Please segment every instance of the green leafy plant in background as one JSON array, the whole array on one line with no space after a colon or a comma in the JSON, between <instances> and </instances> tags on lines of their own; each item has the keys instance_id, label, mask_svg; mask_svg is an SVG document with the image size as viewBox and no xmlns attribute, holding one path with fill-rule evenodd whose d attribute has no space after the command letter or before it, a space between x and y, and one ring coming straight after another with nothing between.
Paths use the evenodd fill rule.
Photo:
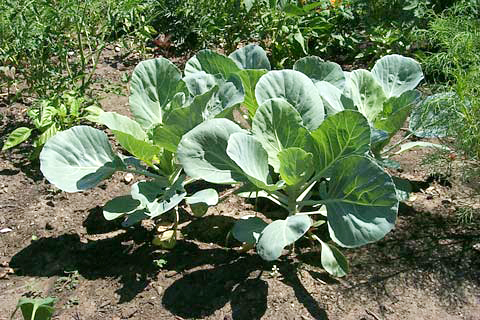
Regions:
<instances>
[{"instance_id":1,"label":"green leafy plant in background","mask_svg":"<svg viewBox=\"0 0 480 320\"><path fill-rule=\"evenodd\" d=\"M480 9L480 4L476 1L462 0L441 13L437 13L433 10L427 11L430 17L428 26L424 29L420 30L416 33L417 38L429 44L424 50L418 52L417 57L421 62L424 67L427 77L431 81L440 83L447 82L455 82L455 75L461 71L466 72L471 66L475 67L480 65L480 23L478 20L478 13Z\"/></svg>"},{"instance_id":2,"label":"green leafy plant in background","mask_svg":"<svg viewBox=\"0 0 480 320\"><path fill-rule=\"evenodd\" d=\"M88 103L85 98L79 97L77 93L73 92L69 92L59 96L54 96L48 99L43 99L36 102L37 107L31 107L27 112L28 117L33 124L34 128L26 127L21 127L17 128L6 137L2 150L4 151L16 146L27 140L33 135L34 139L33 144L34 149L31 155L31 159L36 159L46 141L57 133L78 124L83 120L88 119L101 109L95 106L92 102Z\"/></svg>"},{"instance_id":3,"label":"green leafy plant in background","mask_svg":"<svg viewBox=\"0 0 480 320\"><path fill-rule=\"evenodd\" d=\"M132 0L85 1L73 0L56 1L50 0L5 0L0 3L0 67L14 68L17 74L16 81L24 84L21 94L27 94L42 98L72 90L82 93L87 92L94 81L94 74L102 52L108 43L127 37L130 44L133 38L137 48L141 49L146 39L146 34L155 32L149 24L156 16L156 9L159 4L154 1Z\"/></svg>"},{"instance_id":4,"label":"green leafy plant in background","mask_svg":"<svg viewBox=\"0 0 480 320\"><path fill-rule=\"evenodd\" d=\"M478 1L459 1L453 6L439 14L430 11L432 18L427 29L423 30L423 35L430 45L430 51L418 55L425 68L427 77L434 81L431 86L436 93L415 110L415 115L411 123L416 135L421 137L428 136L442 139L443 144L471 159L478 160L480 156L479 142L480 132L478 85L480 81L480 57L479 53L480 25L477 18L480 7ZM418 126L427 128L424 130L415 130Z\"/></svg>"},{"instance_id":5,"label":"green leafy plant in background","mask_svg":"<svg viewBox=\"0 0 480 320\"><path fill-rule=\"evenodd\" d=\"M338 2L338 5L332 6L330 1L311 1L307 4L303 5L294 1L246 1L232 0L220 2L211 0L193 1L180 1L170 0L165 2L162 15L166 19L159 20L157 29L161 30L170 35L178 53L187 50L202 48L222 48L227 55L235 50L245 42L257 42L268 52L272 65L278 68L292 65L294 61L308 53L327 55L337 57L340 49L349 45L351 49L356 48L356 43L350 41L351 36L355 34L350 25L352 16L349 7L349 1ZM210 10L213 6L217 10Z\"/></svg>"},{"instance_id":6,"label":"green leafy plant in background","mask_svg":"<svg viewBox=\"0 0 480 320\"><path fill-rule=\"evenodd\" d=\"M19 301L15 310L9 319L13 319L14 316L18 309L20 309L24 320L50 320L55 310L53 306L57 299L48 297L44 299L36 298L38 299L21 298Z\"/></svg>"}]
</instances>

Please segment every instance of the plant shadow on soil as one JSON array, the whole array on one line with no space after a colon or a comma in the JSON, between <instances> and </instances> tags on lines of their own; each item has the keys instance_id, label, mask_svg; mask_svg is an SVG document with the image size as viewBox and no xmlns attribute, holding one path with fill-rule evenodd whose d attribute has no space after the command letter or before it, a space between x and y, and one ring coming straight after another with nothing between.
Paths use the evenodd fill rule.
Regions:
<instances>
[{"instance_id":1,"label":"plant shadow on soil","mask_svg":"<svg viewBox=\"0 0 480 320\"><path fill-rule=\"evenodd\" d=\"M64 276L65 271L76 270L83 278L90 280L114 278L123 285L117 291L120 303L131 301L152 283L163 277L162 272L174 271L176 279L163 293L162 303L165 308L174 314L184 318L198 318L210 315L230 302L232 310L232 319L260 319L265 313L267 309L268 283L261 279L262 271L272 267L256 255L240 254L232 250L215 247L203 249L191 241L178 241L174 251L161 251L150 244L153 234L140 227L133 227L118 235L105 239L82 242L78 234L65 234L55 237L38 239L12 257L10 264L16 271L16 275L41 277ZM185 229L188 233L189 237L203 242L224 243L234 219L230 217L208 216L200 219L194 219ZM294 271L288 278L288 283L294 290L299 302L303 303L315 319L327 319L325 312L302 285ZM89 234L100 234L119 230L119 223L102 221L100 208L93 208L83 224ZM161 270L153 261L160 258L168 262ZM206 226L214 227L214 234L208 234ZM281 267L282 271L287 266L288 262L284 261Z\"/></svg>"},{"instance_id":2,"label":"plant shadow on soil","mask_svg":"<svg viewBox=\"0 0 480 320\"><path fill-rule=\"evenodd\" d=\"M411 207L402 203L399 212L396 228L383 239L374 244L351 250L345 250L351 263L351 273L357 276L356 282L341 290L344 296L357 296L363 292L367 292L369 296L381 299L386 296L394 300L410 288L416 288L437 296L446 306L454 307L465 302L465 285L471 283L478 287L480 283L480 254L474 247L480 240L480 220L468 225L459 223L455 216L446 214L437 214L426 212L417 212Z\"/></svg>"},{"instance_id":3,"label":"plant shadow on soil","mask_svg":"<svg viewBox=\"0 0 480 320\"><path fill-rule=\"evenodd\" d=\"M140 227L135 227L113 237L84 243L77 234L65 234L55 237L39 239L16 254L10 261L10 266L16 269L19 275L46 277L64 275L65 270L77 270L84 279L115 278L123 285L117 292L120 296L119 303L131 301L166 271L175 271L175 280L164 290L162 301L164 307L175 315L186 318L201 318L212 314L230 301L233 319L260 319L267 309L267 297L270 282L265 281L261 270L269 270L271 264L263 261L255 254L241 254L212 245L206 250L193 241L178 241L174 250L159 253L158 248L149 245L153 234ZM414 211L412 207L404 206L400 215L396 229L384 239L374 244L357 249L344 251L352 264L352 273L348 278L349 286L341 285L327 276L321 270L308 268L312 277L326 282L339 290L341 295L355 297L361 292L371 295L399 295L398 281L392 285L389 280L403 273L417 276L434 274L440 284L433 293L442 299L462 301L462 287L466 279L480 286L480 255L472 246L480 239L479 224L467 226L457 224L454 217ZM276 262L285 283L292 287L296 297L315 319L327 319L326 313L302 283L297 271L299 265L320 266L318 251L298 254L296 262L286 257ZM222 244L234 219L229 217L208 216L193 221L186 227L188 238ZM111 223L100 223L99 208L91 210L84 223L89 233L98 234L113 231ZM218 229L215 237L203 235L211 230L203 225L216 225ZM161 258L168 262L161 270L154 264L154 260ZM417 285L422 286L426 281L419 281Z\"/></svg>"}]
</instances>

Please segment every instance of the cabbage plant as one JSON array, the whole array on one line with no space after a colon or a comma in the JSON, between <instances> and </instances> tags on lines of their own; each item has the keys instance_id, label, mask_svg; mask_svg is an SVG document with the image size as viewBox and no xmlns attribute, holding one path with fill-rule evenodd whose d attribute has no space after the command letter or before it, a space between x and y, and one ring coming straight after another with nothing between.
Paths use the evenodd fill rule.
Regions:
<instances>
[{"instance_id":1,"label":"cabbage plant","mask_svg":"<svg viewBox=\"0 0 480 320\"><path fill-rule=\"evenodd\" d=\"M129 155L116 154L113 150L105 133L100 130L87 126L77 126L53 136L46 144L40 155L41 171L48 180L62 190L69 192L76 192L94 187L117 171L142 175L147 178L132 185L130 194L113 199L104 206L103 212L106 219L125 218L124 225L128 226L147 218L156 218L176 207L183 200L190 204L195 214L204 214L208 206L216 204L218 200L217 192L213 189L202 190L192 195L188 196L184 186L195 180L186 178L175 158L177 145L183 134L207 119L228 114L230 109L244 100L243 87L239 78L226 79L208 75L204 72L190 72L184 77L179 69L165 58L159 58L142 62L135 68L130 85L130 110L134 119L112 112L101 112L93 119L110 129L119 144Z\"/></svg>"},{"instance_id":2,"label":"cabbage plant","mask_svg":"<svg viewBox=\"0 0 480 320\"><path fill-rule=\"evenodd\" d=\"M218 202L218 193L213 189L201 190L192 195L187 195L185 186L196 179L187 179L176 159L176 150L182 135L207 119L232 116L232 110L241 103L255 103L251 87L271 67L265 53L260 47L251 45L238 50L228 57L204 49L188 61L183 77L181 71L167 59L161 58L144 61L135 68L131 79L129 103L133 119L114 112L99 112L90 119L108 127L118 143L129 155L122 155L114 152L105 133L89 126L77 126L56 135L47 142L40 156L41 171L48 180L62 190L69 192L76 192L95 187L102 181L118 171L142 175L149 178L133 184L130 194L113 199L104 206L103 213L107 220L124 218L123 226L129 226L147 218L155 218L177 207L183 199L190 205L194 214L203 215L208 207ZM176 235L176 224L170 228L158 227L162 234L154 241L170 247Z\"/></svg>"},{"instance_id":3,"label":"cabbage plant","mask_svg":"<svg viewBox=\"0 0 480 320\"><path fill-rule=\"evenodd\" d=\"M177 151L180 162L188 176L218 184L241 184L240 194L253 197L266 197L287 210L288 215L269 224L257 216L237 221L232 231L233 236L239 241L256 246L257 253L265 260L276 260L282 255L283 249L304 236L318 241L322 248L322 264L327 271L336 276L343 276L349 271L346 259L335 245L351 248L379 240L394 227L398 206L395 187L390 176L368 155L371 147L371 129L367 117L355 110L341 110L326 117L325 108L313 81L303 73L293 70L269 71L259 79L255 89L256 100L259 105L253 117L251 129L247 131L228 119L213 119L205 121L184 135L179 143ZM322 239L316 229L327 228L329 237Z\"/></svg>"},{"instance_id":4,"label":"cabbage plant","mask_svg":"<svg viewBox=\"0 0 480 320\"><path fill-rule=\"evenodd\" d=\"M202 216L208 206L218 203L218 196L214 189L207 189L188 196L185 187L188 183L201 179L214 184L241 184L240 192L243 196L268 198L287 210L289 216L268 224L257 216L237 221L232 233L238 240L254 246L265 260L275 260L281 256L283 249L304 236L318 242L322 248L322 264L332 275L341 276L348 272L348 262L336 246L351 248L379 240L394 227L398 206L395 186L391 178L378 163L379 152L404 122L418 94L414 89L424 76L414 60L395 55L381 58L371 71L361 70L343 72L339 66L316 57L309 57L299 60L292 70L272 70L264 50L252 44L236 51L227 57L209 50L201 51L187 62L183 75L177 67L164 58L144 61L135 68L130 85L130 107L133 119L111 112L101 112L95 120L108 127L128 156L114 153L105 132L86 126L79 126L57 134L47 142L40 156L41 169L46 178L62 190L74 192L94 187L117 171L136 173L149 178L133 184L130 194L110 200L104 207L104 216L108 219L125 218L124 225L130 225L146 218L155 218L177 207L185 199L195 213ZM157 242L170 246L175 242L176 226L161 227L162 233ZM249 122L246 130L233 121L233 110L242 104ZM321 234L322 227L329 231Z\"/></svg>"}]
</instances>

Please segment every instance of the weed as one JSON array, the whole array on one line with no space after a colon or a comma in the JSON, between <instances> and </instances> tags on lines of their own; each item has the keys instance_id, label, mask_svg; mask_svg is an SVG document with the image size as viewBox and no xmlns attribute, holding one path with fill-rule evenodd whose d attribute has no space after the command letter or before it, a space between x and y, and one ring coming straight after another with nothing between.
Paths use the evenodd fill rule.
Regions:
<instances>
[{"instance_id":1,"label":"weed","mask_svg":"<svg viewBox=\"0 0 480 320\"><path fill-rule=\"evenodd\" d=\"M78 286L80 278L79 274L80 273L76 270L72 271L65 271L66 276L59 277L56 281L54 286L55 290L60 292L64 290L70 291L75 289Z\"/></svg>"}]
</instances>

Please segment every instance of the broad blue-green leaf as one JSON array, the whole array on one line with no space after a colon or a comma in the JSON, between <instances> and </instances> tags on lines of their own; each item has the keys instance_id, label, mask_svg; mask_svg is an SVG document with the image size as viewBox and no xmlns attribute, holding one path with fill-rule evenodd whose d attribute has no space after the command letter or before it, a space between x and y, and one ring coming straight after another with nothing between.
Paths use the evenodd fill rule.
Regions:
<instances>
[{"instance_id":1,"label":"broad blue-green leaf","mask_svg":"<svg viewBox=\"0 0 480 320\"><path fill-rule=\"evenodd\" d=\"M18 145L19 144L25 141L30 137L32 130L32 129L25 127L20 127L11 132L10 134L7 138L3 145L2 150L3 151Z\"/></svg>"},{"instance_id":2,"label":"broad blue-green leaf","mask_svg":"<svg viewBox=\"0 0 480 320\"><path fill-rule=\"evenodd\" d=\"M194 73L188 75L183 78L184 83L185 83L188 90L193 96L201 95L211 90L214 86L218 86L219 81L224 80L222 77L209 74L203 71L198 72Z\"/></svg>"},{"instance_id":3,"label":"broad blue-green leaf","mask_svg":"<svg viewBox=\"0 0 480 320\"><path fill-rule=\"evenodd\" d=\"M108 127L110 130L115 131L122 132L129 135L138 140L142 140L142 141L147 139L147 135L138 122L135 121L127 117L114 112L102 112L98 118L98 122Z\"/></svg>"},{"instance_id":4,"label":"broad blue-green leaf","mask_svg":"<svg viewBox=\"0 0 480 320\"><path fill-rule=\"evenodd\" d=\"M299 148L290 148L282 150L278 153L278 158L280 162L280 168L279 172L282 179L290 186L295 186L300 185L306 182L311 177L313 173L315 168L314 166L313 155Z\"/></svg>"},{"instance_id":5,"label":"broad blue-green leaf","mask_svg":"<svg viewBox=\"0 0 480 320\"><path fill-rule=\"evenodd\" d=\"M131 190L131 195L133 199L140 201L141 207L146 207L149 203L153 202L162 191L164 189L169 186L167 179L154 179L156 180L144 181L139 181L132 185Z\"/></svg>"},{"instance_id":6,"label":"broad blue-green leaf","mask_svg":"<svg viewBox=\"0 0 480 320\"><path fill-rule=\"evenodd\" d=\"M268 186L270 178L269 176L268 161L268 157L267 153L259 141L257 141L254 137L243 132L239 132L231 134L231 135L228 141L227 150L226 148L227 154L238 166L242 170L241 173L246 176L248 180L261 189L271 189L273 190L278 189L274 186Z\"/></svg>"},{"instance_id":7,"label":"broad blue-green leaf","mask_svg":"<svg viewBox=\"0 0 480 320\"><path fill-rule=\"evenodd\" d=\"M283 98L297 110L302 118L305 127L310 130L315 130L323 122L325 113L323 104L314 84L307 76L300 72L292 70L283 70L279 71L271 71L261 77L257 84L255 92L256 99L259 105L270 99L277 98Z\"/></svg>"},{"instance_id":8,"label":"broad blue-green leaf","mask_svg":"<svg viewBox=\"0 0 480 320\"><path fill-rule=\"evenodd\" d=\"M141 205L149 210L144 213L152 218L160 215L172 209L182 201L185 197L186 193L181 184L183 180L178 180L172 185L168 185L165 180L156 180L150 181L141 181L136 183L132 186L131 193L132 198L140 201Z\"/></svg>"},{"instance_id":9,"label":"broad blue-green leaf","mask_svg":"<svg viewBox=\"0 0 480 320\"><path fill-rule=\"evenodd\" d=\"M217 204L219 200L217 190L209 188L211 189L206 189L198 191L194 194L190 196L185 198L187 204L189 204L192 211L195 216L200 217L206 214L209 206L213 206Z\"/></svg>"},{"instance_id":10,"label":"broad blue-green leaf","mask_svg":"<svg viewBox=\"0 0 480 320\"><path fill-rule=\"evenodd\" d=\"M394 184L390 176L380 167L371 160L365 157L354 155L339 160L333 168L331 178L328 184L328 191L322 197L327 209L327 217L330 237L338 244L344 247L357 247L383 238L394 226L398 209L398 201Z\"/></svg>"},{"instance_id":11,"label":"broad blue-green leaf","mask_svg":"<svg viewBox=\"0 0 480 320\"><path fill-rule=\"evenodd\" d=\"M308 132L303 126L302 118L295 108L283 99L272 99L264 102L258 109L252 121L252 131L254 136L262 145L268 155L268 161L275 171L279 173L280 163L277 155L281 150L292 147L304 147Z\"/></svg>"},{"instance_id":12,"label":"broad blue-green leaf","mask_svg":"<svg viewBox=\"0 0 480 320\"><path fill-rule=\"evenodd\" d=\"M265 228L268 225L265 221L258 217L252 216L246 216L236 221L232 230L232 234L235 239L243 243L244 242L250 244L255 244L257 241L261 233Z\"/></svg>"},{"instance_id":13,"label":"broad blue-green leaf","mask_svg":"<svg viewBox=\"0 0 480 320\"><path fill-rule=\"evenodd\" d=\"M257 243L257 253L265 260L270 261L278 259L281 255L284 248L293 243L300 238L307 232L311 225L311 219L306 215L299 215L295 216L291 216L284 220L276 220L263 229Z\"/></svg>"},{"instance_id":14,"label":"broad blue-green leaf","mask_svg":"<svg viewBox=\"0 0 480 320\"><path fill-rule=\"evenodd\" d=\"M139 209L127 215L125 220L122 222L122 226L125 227L129 227L138 223L142 221L143 220L152 218L150 216L146 214L146 209Z\"/></svg>"},{"instance_id":15,"label":"broad blue-green leaf","mask_svg":"<svg viewBox=\"0 0 480 320\"><path fill-rule=\"evenodd\" d=\"M218 194L216 190L211 188L207 189L206 189L198 191L194 194L190 196L185 198L187 204L191 204L204 203L210 206L216 205L218 202Z\"/></svg>"},{"instance_id":16,"label":"broad blue-green leaf","mask_svg":"<svg viewBox=\"0 0 480 320\"><path fill-rule=\"evenodd\" d=\"M378 116L374 123L375 128L386 131L391 135L395 134L404 124L413 107L415 102L419 100L420 95L419 91L414 90L404 92L401 96L397 97L392 97L385 101L382 112Z\"/></svg>"},{"instance_id":17,"label":"broad blue-green leaf","mask_svg":"<svg viewBox=\"0 0 480 320\"><path fill-rule=\"evenodd\" d=\"M237 124L227 119L211 119L199 125L184 135L177 149L178 158L188 176L195 178L200 178L213 183L225 184L238 182L240 169L230 157L226 153L227 146L230 135L237 132L245 132Z\"/></svg>"},{"instance_id":18,"label":"broad blue-green leaf","mask_svg":"<svg viewBox=\"0 0 480 320\"><path fill-rule=\"evenodd\" d=\"M383 109L383 102L387 99L382 88L369 71L365 70L356 70L351 72L349 81L346 88L345 95L351 99L358 110L360 112L372 123L380 112L381 113Z\"/></svg>"},{"instance_id":19,"label":"broad blue-green leaf","mask_svg":"<svg viewBox=\"0 0 480 320\"><path fill-rule=\"evenodd\" d=\"M230 75L239 71L240 69L235 62L231 59L221 54L215 52L208 49L204 49L197 53L197 54L187 61L185 68L185 77L195 73L203 71L209 74L214 75L221 74L226 80Z\"/></svg>"},{"instance_id":20,"label":"broad blue-green leaf","mask_svg":"<svg viewBox=\"0 0 480 320\"><path fill-rule=\"evenodd\" d=\"M325 61L320 58L316 56L310 56L302 58L295 62L293 69L301 72L308 76L314 83L316 86L319 81L325 81L331 84L337 88L341 91L343 91L345 84L345 76L341 67L337 64L329 61Z\"/></svg>"},{"instance_id":21,"label":"broad blue-green leaf","mask_svg":"<svg viewBox=\"0 0 480 320\"><path fill-rule=\"evenodd\" d=\"M310 134L314 141L315 158L317 174L322 175L327 174L329 169L340 159L353 154L360 155L364 154L369 150L370 144L370 128L366 119L363 115L358 112L351 110L345 110L328 117L317 130L314 131Z\"/></svg>"},{"instance_id":22,"label":"broad blue-green leaf","mask_svg":"<svg viewBox=\"0 0 480 320\"><path fill-rule=\"evenodd\" d=\"M185 83L182 80L179 84L180 88L178 87L177 86L177 90L185 90L185 92L181 91L182 92L177 92L168 103L166 107L163 111L165 115L163 116L163 120L168 116L170 112L185 105L187 101L186 93L188 93L188 90Z\"/></svg>"},{"instance_id":23,"label":"broad blue-green leaf","mask_svg":"<svg viewBox=\"0 0 480 320\"><path fill-rule=\"evenodd\" d=\"M315 84L321 97L326 110L327 114L334 114L341 111L345 109L356 109L354 105L352 100L344 95L341 90L336 87L330 83L325 81L320 81Z\"/></svg>"},{"instance_id":24,"label":"broad blue-green leaf","mask_svg":"<svg viewBox=\"0 0 480 320\"><path fill-rule=\"evenodd\" d=\"M158 216L172 209L178 205L186 196L186 192L178 190L171 188L169 188L156 200L147 206L149 212L146 212L146 214L153 218Z\"/></svg>"},{"instance_id":25,"label":"broad blue-green leaf","mask_svg":"<svg viewBox=\"0 0 480 320\"><path fill-rule=\"evenodd\" d=\"M424 141L413 141L411 142L405 143L400 146L400 149L394 154L399 154L411 149L414 148L420 147L425 148L434 148L445 151L451 150L447 146Z\"/></svg>"},{"instance_id":26,"label":"broad blue-green leaf","mask_svg":"<svg viewBox=\"0 0 480 320\"><path fill-rule=\"evenodd\" d=\"M381 85L387 98L396 96L397 97L406 91L415 89L420 82L424 77L419 63L413 59L399 55L394 54L383 57L376 62L372 70L372 75Z\"/></svg>"},{"instance_id":27,"label":"broad blue-green leaf","mask_svg":"<svg viewBox=\"0 0 480 320\"><path fill-rule=\"evenodd\" d=\"M458 116L452 106L458 98L455 93L449 92L439 93L428 97L412 111L410 119L409 128L415 136L423 138L441 138L447 136L449 132L449 126L452 120L457 120Z\"/></svg>"},{"instance_id":28,"label":"broad blue-green leaf","mask_svg":"<svg viewBox=\"0 0 480 320\"><path fill-rule=\"evenodd\" d=\"M408 179L404 179L396 177L392 177L392 181L394 182L398 200L400 201L404 201L408 200L411 192L413 192L412 184Z\"/></svg>"},{"instance_id":29,"label":"broad blue-green leaf","mask_svg":"<svg viewBox=\"0 0 480 320\"><path fill-rule=\"evenodd\" d=\"M207 109L209 103L213 96L218 90L218 86L214 86L212 89L201 95L195 96L190 105L182 108L178 108L169 113L164 124L158 125L153 131L152 139L154 144L165 148L169 151L175 153L178 145L183 135L205 120L210 115Z\"/></svg>"},{"instance_id":30,"label":"broad blue-green leaf","mask_svg":"<svg viewBox=\"0 0 480 320\"><path fill-rule=\"evenodd\" d=\"M238 72L238 74L242 80L242 84L244 89L245 95L243 103L248 110L250 117L253 118L258 107L258 104L255 97L255 88L259 80L263 75L267 73L267 70L251 69L246 70L242 70Z\"/></svg>"},{"instance_id":31,"label":"broad blue-green leaf","mask_svg":"<svg viewBox=\"0 0 480 320\"><path fill-rule=\"evenodd\" d=\"M319 239L322 247L321 254L321 262L324 269L330 274L336 277L342 277L349 273L350 271L348 262L346 258L335 246L327 244Z\"/></svg>"},{"instance_id":32,"label":"broad blue-green leaf","mask_svg":"<svg viewBox=\"0 0 480 320\"><path fill-rule=\"evenodd\" d=\"M261 69L270 70L271 66L265 51L258 45L251 44L236 50L231 54L229 56L230 59L233 60L240 69Z\"/></svg>"},{"instance_id":33,"label":"broad blue-green leaf","mask_svg":"<svg viewBox=\"0 0 480 320\"><path fill-rule=\"evenodd\" d=\"M135 119L143 128L147 129L163 122L163 113L167 110L164 110L171 99L178 93L178 89L181 85L181 72L175 65L165 58L158 58L144 61L138 64L133 73L130 84L130 93L129 101L131 111Z\"/></svg>"},{"instance_id":34,"label":"broad blue-green leaf","mask_svg":"<svg viewBox=\"0 0 480 320\"><path fill-rule=\"evenodd\" d=\"M208 118L219 115L223 111L234 106L241 104L245 98L245 94L240 76L237 74L232 74L227 80L227 81L219 84L219 89L218 93L213 97L217 99L213 102L213 107L208 107L209 114Z\"/></svg>"},{"instance_id":35,"label":"broad blue-green leaf","mask_svg":"<svg viewBox=\"0 0 480 320\"><path fill-rule=\"evenodd\" d=\"M209 113L203 117L205 118L211 118L219 114L224 110L239 104L243 102L245 94L243 89L241 77L233 73L226 81L222 76L216 74L216 76L202 72L193 73L185 77L184 80L190 93L195 96L202 95L210 91L216 86L218 86L218 90L214 95L209 103L205 113Z\"/></svg>"},{"instance_id":36,"label":"broad blue-green leaf","mask_svg":"<svg viewBox=\"0 0 480 320\"><path fill-rule=\"evenodd\" d=\"M125 196L120 196L113 199L107 202L103 208L103 214L106 220L113 220L122 216L132 213L138 209L140 205L140 200L133 199L131 195L123 195Z\"/></svg>"},{"instance_id":37,"label":"broad blue-green leaf","mask_svg":"<svg viewBox=\"0 0 480 320\"><path fill-rule=\"evenodd\" d=\"M77 126L59 133L47 141L40 155L40 167L42 172L49 182L53 183L59 188L68 192L74 192L95 187L98 183L112 175L116 170L122 168L121 160L114 154L108 141L108 137L101 131L87 126Z\"/></svg>"}]
</instances>

